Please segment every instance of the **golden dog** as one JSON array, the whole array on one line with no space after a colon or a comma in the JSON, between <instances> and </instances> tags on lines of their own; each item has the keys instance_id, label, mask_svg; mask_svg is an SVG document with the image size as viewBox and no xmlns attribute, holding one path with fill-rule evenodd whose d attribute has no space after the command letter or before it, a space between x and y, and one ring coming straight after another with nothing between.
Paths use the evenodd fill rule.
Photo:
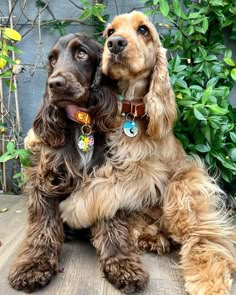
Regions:
<instances>
[{"instance_id":1,"label":"golden dog","mask_svg":"<svg viewBox=\"0 0 236 295\"><path fill-rule=\"evenodd\" d=\"M117 16L108 26L104 34L107 38L104 50L102 68L104 74L117 80L119 92L124 100L119 102L120 110L117 115L115 132L108 135L108 144L110 148L106 163L96 172L94 178L88 178L79 189L61 204L63 218L70 225L77 228L88 226L99 220L113 218L119 209L126 210L130 212L158 205L163 211L162 222L173 240L181 244L181 253L180 263L183 271L186 291L193 295L229 294L232 282L231 271L235 269L236 253L234 248L235 234L223 205L223 192L217 185L215 180L209 176L201 160L197 157L190 157L186 155L180 143L173 134L173 124L176 118L176 109L175 100L169 77L167 66L166 52L161 43L157 32L154 26L142 12L133 12Z\"/></svg>"}]
</instances>

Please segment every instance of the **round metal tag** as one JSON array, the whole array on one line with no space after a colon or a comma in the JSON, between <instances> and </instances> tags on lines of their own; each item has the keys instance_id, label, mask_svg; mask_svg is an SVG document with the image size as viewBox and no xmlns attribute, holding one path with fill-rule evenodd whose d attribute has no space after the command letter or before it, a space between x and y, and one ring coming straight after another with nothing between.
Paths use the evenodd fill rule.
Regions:
<instances>
[{"instance_id":1,"label":"round metal tag","mask_svg":"<svg viewBox=\"0 0 236 295\"><path fill-rule=\"evenodd\" d=\"M126 121L124 124L123 129L125 134L129 137L135 137L138 133L139 129L138 131L138 126L136 122L134 121Z\"/></svg>"}]
</instances>

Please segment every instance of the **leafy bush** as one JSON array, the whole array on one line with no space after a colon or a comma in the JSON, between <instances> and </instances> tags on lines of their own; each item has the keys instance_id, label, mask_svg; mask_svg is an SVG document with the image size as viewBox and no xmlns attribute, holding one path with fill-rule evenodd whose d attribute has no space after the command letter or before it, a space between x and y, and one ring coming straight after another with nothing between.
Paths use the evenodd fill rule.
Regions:
<instances>
[{"instance_id":1,"label":"leafy bush","mask_svg":"<svg viewBox=\"0 0 236 295\"><path fill-rule=\"evenodd\" d=\"M230 0L214 0L195 2L186 0L182 2L178 0L169 1L163 0L155 0L149 1L143 0L148 14L152 16L161 13L165 18L165 23L158 23L157 26L165 29L162 42L170 54L169 67L171 78L177 100L179 112L179 119L175 128L176 135L182 142L186 151L190 153L197 153L205 160L211 174L219 174L222 186L236 197L235 189L236 179L236 111L229 103L228 98L236 79L236 65L232 58L232 52L225 45L224 35L226 31L232 39L236 39L236 25L235 21L236 7L235 2Z\"/></svg>"}]
</instances>

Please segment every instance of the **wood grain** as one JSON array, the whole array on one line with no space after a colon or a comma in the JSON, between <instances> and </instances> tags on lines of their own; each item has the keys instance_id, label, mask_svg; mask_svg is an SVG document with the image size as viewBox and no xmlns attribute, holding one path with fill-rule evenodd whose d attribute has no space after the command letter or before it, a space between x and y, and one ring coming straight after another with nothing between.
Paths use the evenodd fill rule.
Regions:
<instances>
[{"instance_id":1,"label":"wood grain","mask_svg":"<svg viewBox=\"0 0 236 295\"><path fill-rule=\"evenodd\" d=\"M81 241L75 241L64 244L59 267L64 268L63 272L56 275L48 286L41 290L34 292L34 294L57 295L120 295L122 293L115 289L103 278L97 262L95 250L89 242ZM15 255L18 248L24 237L27 228L26 215L26 202L23 196L10 196L0 195L0 208L8 208L8 212L0 213L0 240L3 244L0 247L0 294L9 295L23 294L25 293L15 291L8 285L7 278L9 267ZM185 295L181 272L178 268L178 258L176 254L159 257L149 254L145 254L142 258L143 262L150 274L150 281L146 290L138 294L145 295ZM236 285L234 281L232 293L234 295L236 294ZM21 212L17 213L18 209Z\"/></svg>"}]
</instances>

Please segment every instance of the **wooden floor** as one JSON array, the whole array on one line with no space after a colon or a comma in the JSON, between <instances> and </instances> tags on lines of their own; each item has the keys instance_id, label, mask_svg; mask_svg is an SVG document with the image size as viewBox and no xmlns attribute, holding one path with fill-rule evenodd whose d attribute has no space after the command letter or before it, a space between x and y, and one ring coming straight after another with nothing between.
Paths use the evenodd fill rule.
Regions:
<instances>
[{"instance_id":1,"label":"wooden floor","mask_svg":"<svg viewBox=\"0 0 236 295\"><path fill-rule=\"evenodd\" d=\"M57 274L53 279L50 284L41 290L33 293L35 294L60 295L117 295L122 293L113 288L102 276L97 262L95 250L89 243L80 241L75 241L64 244L63 250L59 267L64 268L64 272ZM24 293L15 291L8 285L7 276L9 270L9 266L15 255L16 251L24 237L27 225L26 222L26 210L24 197L18 196L8 196L0 195L0 212L6 207L7 211L0 213L0 240L2 245L0 247L0 295L10 295L21 294ZM181 273L177 266L178 258L175 254L159 257L149 254L145 254L142 259L146 267L150 274L150 281L148 286L145 291L138 294L147 295L185 295ZM236 285L234 282L232 293L234 295L236 294Z\"/></svg>"}]
</instances>

